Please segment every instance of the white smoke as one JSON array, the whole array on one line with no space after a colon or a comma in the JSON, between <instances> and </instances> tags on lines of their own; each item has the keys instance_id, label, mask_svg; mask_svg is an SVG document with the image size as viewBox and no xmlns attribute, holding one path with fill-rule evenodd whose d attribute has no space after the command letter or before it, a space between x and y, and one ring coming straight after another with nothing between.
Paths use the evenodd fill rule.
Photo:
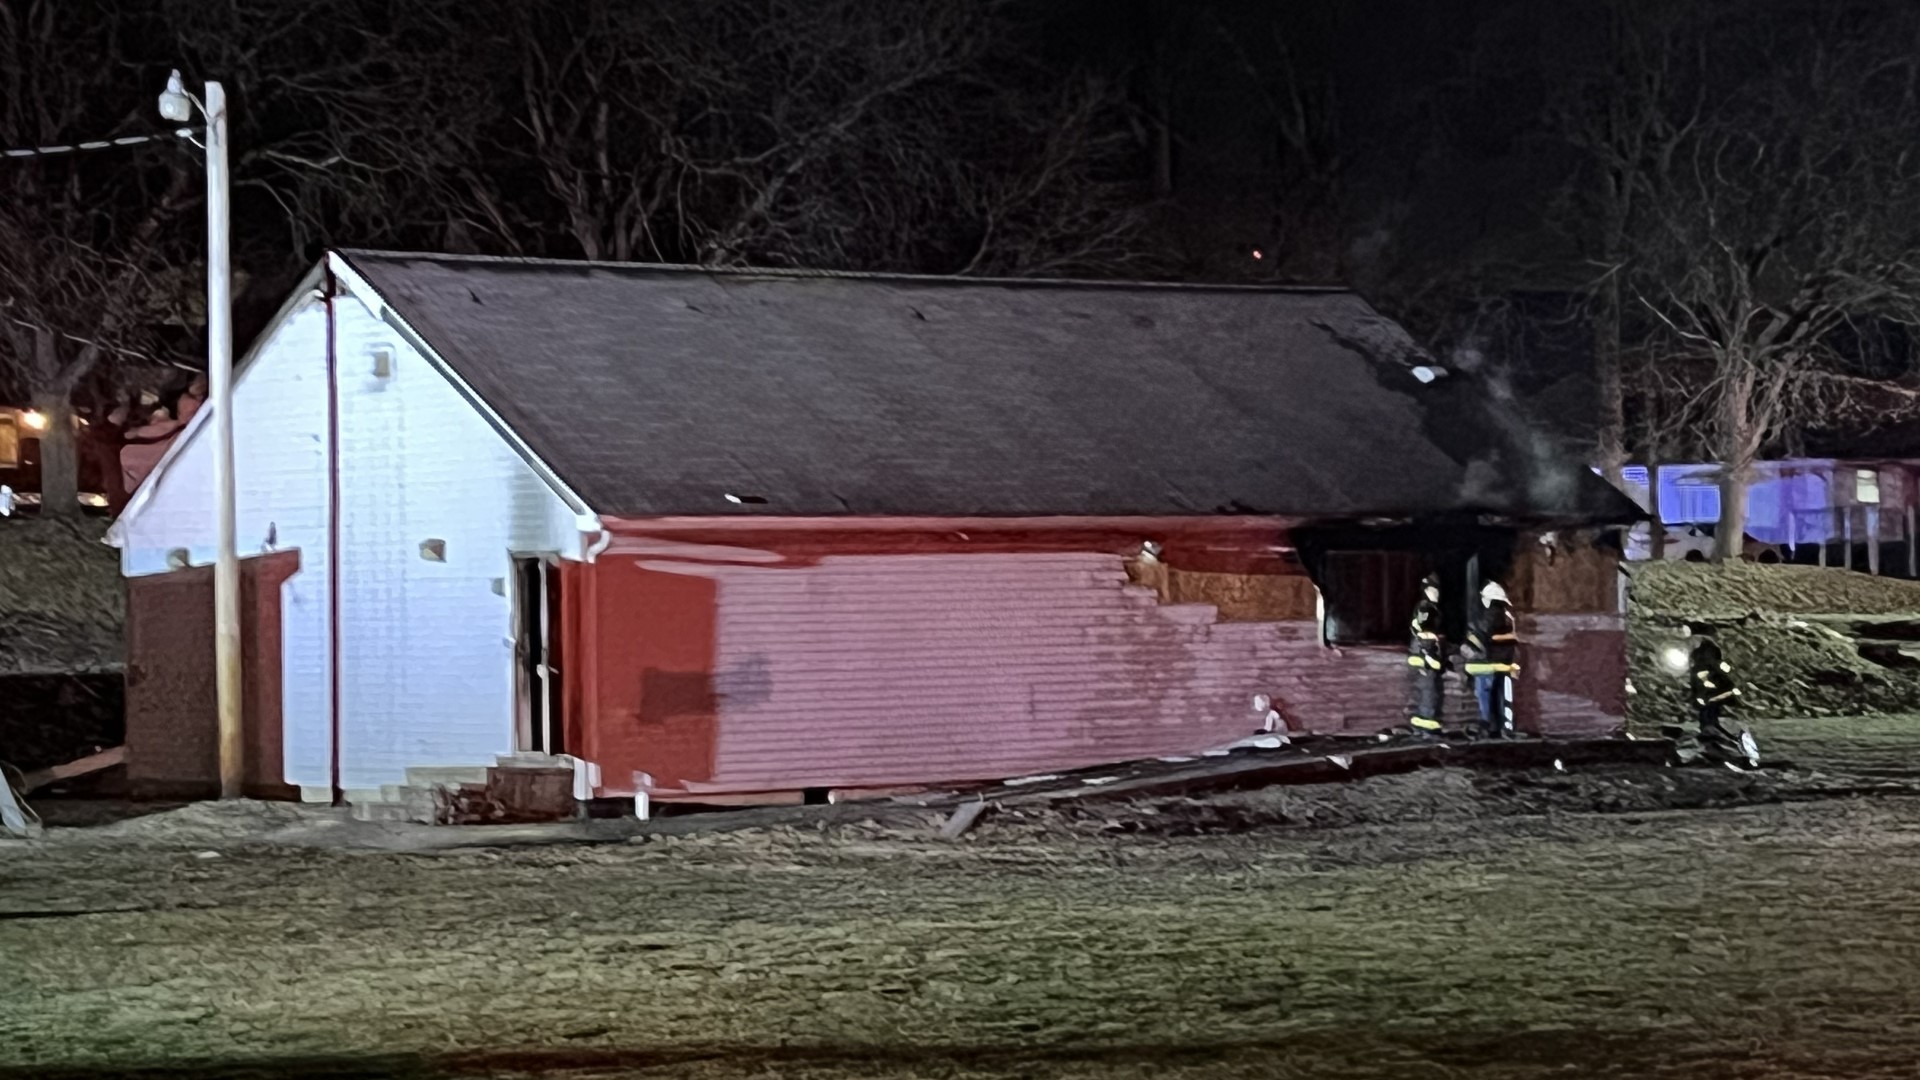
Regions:
<instances>
[{"instance_id":1,"label":"white smoke","mask_svg":"<svg viewBox=\"0 0 1920 1080\"><path fill-rule=\"evenodd\" d=\"M1520 455L1516 464L1522 472L1529 506L1541 510L1571 509L1576 497L1580 469L1558 452L1552 439L1525 418L1508 371L1492 362L1477 344L1466 343L1451 350L1451 363L1462 371L1475 374L1485 390L1486 415L1506 438L1507 447L1489 447L1486 455L1471 462L1461 483L1462 497L1473 502L1499 493L1499 481L1488 477L1498 475L1493 463L1505 455L1503 451Z\"/></svg>"}]
</instances>

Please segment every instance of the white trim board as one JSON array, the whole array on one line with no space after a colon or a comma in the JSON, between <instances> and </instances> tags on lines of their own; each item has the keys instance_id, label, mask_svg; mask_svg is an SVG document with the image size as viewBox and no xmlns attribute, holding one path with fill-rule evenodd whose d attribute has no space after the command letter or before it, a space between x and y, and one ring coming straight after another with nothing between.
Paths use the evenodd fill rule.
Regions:
<instances>
[{"instance_id":1,"label":"white trim board","mask_svg":"<svg viewBox=\"0 0 1920 1080\"><path fill-rule=\"evenodd\" d=\"M382 321L393 327L513 449L548 487L578 518L577 526L584 534L604 531L599 515L557 475L417 330L339 253L331 251L308 272L248 349L236 369L235 390L246 377L256 357L286 323L309 303L327 301L320 287L325 273L332 272L340 292L350 293ZM128 506L108 530L104 541L115 548L122 546L126 526L136 519L151 500L168 469L205 428L216 407L211 400L202 406L173 440L129 500Z\"/></svg>"},{"instance_id":2,"label":"white trim board","mask_svg":"<svg viewBox=\"0 0 1920 1080\"><path fill-rule=\"evenodd\" d=\"M328 259L336 277L383 321L407 338L409 344L432 364L470 406L478 411L527 464L581 520L582 531L599 531L599 516L519 435L499 414L454 368L410 322L338 252L328 252Z\"/></svg>"}]
</instances>

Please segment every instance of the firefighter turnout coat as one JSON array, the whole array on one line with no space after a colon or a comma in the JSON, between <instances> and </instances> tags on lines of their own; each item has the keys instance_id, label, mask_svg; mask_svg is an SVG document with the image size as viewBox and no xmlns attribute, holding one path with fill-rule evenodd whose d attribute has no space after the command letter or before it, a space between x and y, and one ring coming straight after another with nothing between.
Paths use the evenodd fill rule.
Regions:
<instances>
[{"instance_id":1,"label":"firefighter turnout coat","mask_svg":"<svg viewBox=\"0 0 1920 1080\"><path fill-rule=\"evenodd\" d=\"M1511 606L1506 600L1495 600L1485 605L1480 618L1468 635L1474 658L1464 666L1469 675L1501 674L1510 676L1519 671L1517 623Z\"/></svg>"},{"instance_id":2,"label":"firefighter turnout coat","mask_svg":"<svg viewBox=\"0 0 1920 1080\"><path fill-rule=\"evenodd\" d=\"M1734 703L1741 693L1730 664L1726 662L1717 645L1708 640L1695 647L1690 655L1691 683L1694 703L1697 708L1718 710Z\"/></svg>"},{"instance_id":3,"label":"firefighter turnout coat","mask_svg":"<svg viewBox=\"0 0 1920 1080\"><path fill-rule=\"evenodd\" d=\"M1414 728L1436 732L1441 726L1441 703L1445 663L1442 630L1442 613L1438 604L1423 597L1417 605L1410 624L1408 664L1413 674L1413 701L1410 713L1410 723Z\"/></svg>"}]
</instances>

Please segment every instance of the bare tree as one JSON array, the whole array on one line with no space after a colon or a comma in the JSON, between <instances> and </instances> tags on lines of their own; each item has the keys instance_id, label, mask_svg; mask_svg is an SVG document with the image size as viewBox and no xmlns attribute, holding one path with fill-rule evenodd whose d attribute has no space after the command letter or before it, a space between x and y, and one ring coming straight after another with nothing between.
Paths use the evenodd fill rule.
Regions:
<instances>
[{"instance_id":1,"label":"bare tree","mask_svg":"<svg viewBox=\"0 0 1920 1080\"><path fill-rule=\"evenodd\" d=\"M44 425L40 433L43 514L68 515L79 512L74 393L83 381L121 357L146 358L153 347L147 321L155 306L169 303L153 276L166 262L169 227L192 202L191 176L163 142L160 150L133 148L10 158L0 164L0 364L24 386ZM89 4L31 0L0 6L0 141L14 147L61 146L152 129L139 115L153 97L149 86L131 87L121 72L99 65L98 55L114 55L122 25Z\"/></svg>"},{"instance_id":2,"label":"bare tree","mask_svg":"<svg viewBox=\"0 0 1920 1080\"><path fill-rule=\"evenodd\" d=\"M1920 158L1909 145L1920 124L1920 71L1912 23L1891 35L1885 22L1859 22L1841 5L1814 32L1766 34L1737 58L1751 77L1727 81L1671 143L1669 167L1647 191L1642 219L1626 238L1626 289L1649 320L1648 343L1693 391L1682 408L1701 428L1722 472L1717 557L1739 554L1745 533L1747 485L1760 454L1802 426L1835 418L1870 384L1857 375L1843 330L1856 321L1886 320L1920 328Z\"/></svg>"},{"instance_id":3,"label":"bare tree","mask_svg":"<svg viewBox=\"0 0 1920 1080\"><path fill-rule=\"evenodd\" d=\"M1586 9L1579 23L1592 32L1572 34L1571 76L1559 83L1547 106L1547 127L1552 136L1574 152L1573 168L1549 207L1547 223L1576 245L1592 274L1584 286L1593 328L1599 411L1597 461L1610 481L1619 486L1628 457L1628 386L1624 376L1632 347L1627 282L1630 239L1647 211L1646 203L1670 185L1675 153L1699 119L1707 86L1698 53L1719 9L1712 5L1605 0Z\"/></svg>"},{"instance_id":4,"label":"bare tree","mask_svg":"<svg viewBox=\"0 0 1920 1080\"><path fill-rule=\"evenodd\" d=\"M439 21L433 0L394 6L377 0L258 0L244 4L210 4L200 0L148 0L160 7L169 36L162 46L170 64L227 83L232 131L236 263L277 294L287 276L305 270L317 245L324 242L463 248L459 215L450 211L444 183L449 175L491 169L499 162L476 149L479 129L493 117L476 102L433 91L451 45L443 36L454 28Z\"/></svg>"},{"instance_id":5,"label":"bare tree","mask_svg":"<svg viewBox=\"0 0 1920 1080\"><path fill-rule=\"evenodd\" d=\"M442 29L405 34L393 64L415 72L427 113L450 119L442 139L421 141L417 171L430 176L475 246L517 253L575 255L596 259L983 272L1110 273L1140 261L1138 201L1118 160L1133 151L1117 118L1117 91L1091 79L1062 88L1012 43L999 5L983 0L711 0L698 4L631 4L605 0L415 4L413 18ZM500 35L454 34L478 18L506 28Z\"/></svg>"},{"instance_id":6,"label":"bare tree","mask_svg":"<svg viewBox=\"0 0 1920 1080\"><path fill-rule=\"evenodd\" d=\"M1262 37L1249 41L1215 11L1210 25L1253 91L1247 104L1257 109L1271 134L1273 160L1271 181L1272 209L1269 227L1272 249L1261 258L1272 274L1300 280L1333 281L1342 279L1347 236L1343 202L1346 163L1341 135L1335 81L1324 63L1310 62L1297 39L1327 32L1306 26L1301 18L1267 20Z\"/></svg>"}]
</instances>

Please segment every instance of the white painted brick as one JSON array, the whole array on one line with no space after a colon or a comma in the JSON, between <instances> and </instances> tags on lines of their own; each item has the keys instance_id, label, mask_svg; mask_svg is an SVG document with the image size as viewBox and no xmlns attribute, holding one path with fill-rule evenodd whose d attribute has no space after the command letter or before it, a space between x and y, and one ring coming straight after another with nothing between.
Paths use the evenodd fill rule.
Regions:
<instances>
[{"instance_id":1,"label":"white painted brick","mask_svg":"<svg viewBox=\"0 0 1920 1080\"><path fill-rule=\"evenodd\" d=\"M336 300L341 442L342 783L358 790L403 781L407 767L484 763L513 750L510 600L493 592L493 581L510 573L510 552L571 551L579 546L574 515L437 369L356 298ZM304 786L328 785L330 725L326 317L316 301L277 327L235 389L239 537L242 555L259 553L270 521L277 529L280 549L300 548L302 567L283 592L286 780ZM123 566L130 576L165 571L167 551L187 546L198 563L213 556L209 439L199 435L177 454L148 501L123 528ZM419 545L430 538L445 541L445 562L423 560ZM391 351L391 377L374 377L374 351Z\"/></svg>"}]
</instances>

